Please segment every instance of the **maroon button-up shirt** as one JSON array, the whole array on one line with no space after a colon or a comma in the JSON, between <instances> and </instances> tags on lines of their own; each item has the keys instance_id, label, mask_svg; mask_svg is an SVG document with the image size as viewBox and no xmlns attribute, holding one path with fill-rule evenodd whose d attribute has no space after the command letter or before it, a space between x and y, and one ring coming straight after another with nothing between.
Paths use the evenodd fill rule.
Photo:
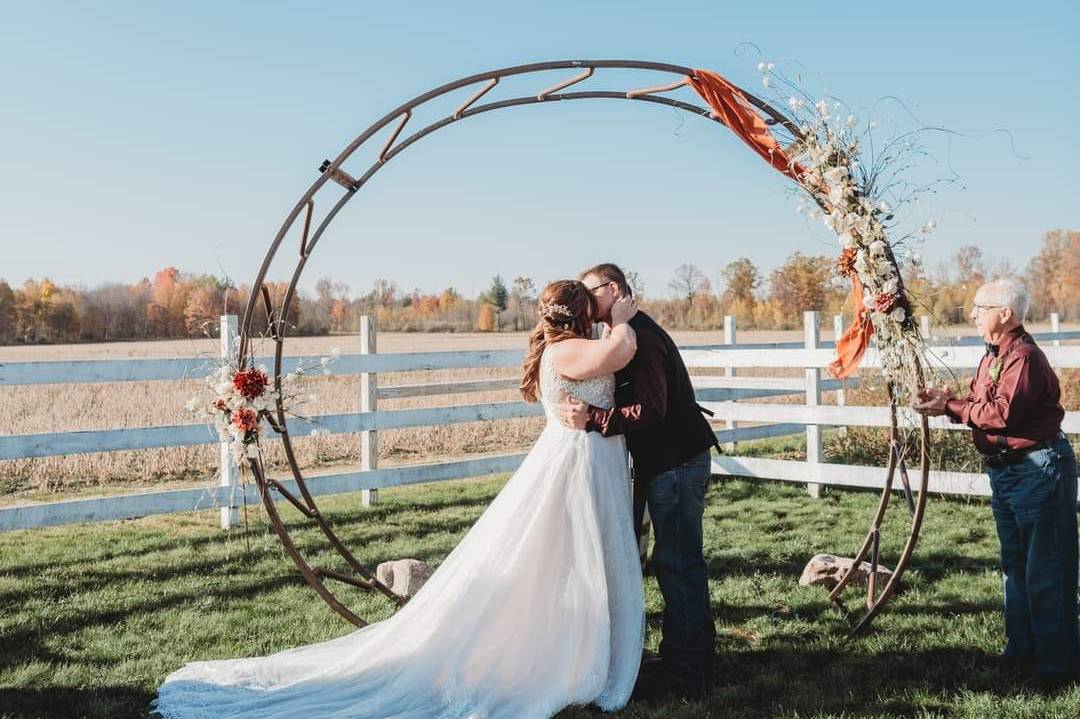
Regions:
<instances>
[{"instance_id":1,"label":"maroon button-up shirt","mask_svg":"<svg viewBox=\"0 0 1080 719\"><path fill-rule=\"evenodd\" d=\"M1003 450L1022 450L1053 437L1060 429L1064 413L1060 400L1059 380L1044 354L1021 325L1009 331L999 344L996 355L990 350L981 360L968 395L947 401L946 412L954 421L971 426L976 449L983 454L993 454Z\"/></svg>"}]
</instances>

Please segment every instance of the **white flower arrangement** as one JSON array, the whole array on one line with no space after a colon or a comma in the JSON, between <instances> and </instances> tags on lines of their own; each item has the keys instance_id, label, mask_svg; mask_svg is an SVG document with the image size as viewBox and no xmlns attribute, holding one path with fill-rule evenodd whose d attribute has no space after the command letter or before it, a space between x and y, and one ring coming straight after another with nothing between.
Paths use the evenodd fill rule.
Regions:
<instances>
[{"instance_id":1,"label":"white flower arrangement","mask_svg":"<svg viewBox=\"0 0 1080 719\"><path fill-rule=\"evenodd\" d=\"M936 228L935 220L928 220L911 234L891 243L889 235L896 207L913 199L913 194L895 197L896 186L911 186L896 179L899 172L906 169L906 154L914 145L910 139L864 162L862 140L870 141L874 122L861 126L856 115L840 111L842 103L813 98L770 63L758 63L766 86L775 88L778 98L785 101L793 124L800 132L792 133L785 151L799 180L802 197L797 211L803 213L809 204L817 206L805 214L811 219L821 217L826 227L836 234L841 253L837 265L840 274L859 286L863 308L856 307L856 320L871 323L886 380L894 387L894 402L904 403L927 381L923 345L905 286L898 257L905 257L912 268L922 265L919 254L899 251L906 240L923 238ZM782 123L774 128L783 133Z\"/></svg>"}]
</instances>

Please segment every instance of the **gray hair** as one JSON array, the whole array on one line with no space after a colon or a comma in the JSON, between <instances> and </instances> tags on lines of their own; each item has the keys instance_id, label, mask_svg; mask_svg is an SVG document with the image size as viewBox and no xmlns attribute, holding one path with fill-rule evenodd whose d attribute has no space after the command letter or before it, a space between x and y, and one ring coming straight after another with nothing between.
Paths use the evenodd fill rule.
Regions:
<instances>
[{"instance_id":1,"label":"gray hair","mask_svg":"<svg viewBox=\"0 0 1080 719\"><path fill-rule=\"evenodd\" d=\"M995 304L1005 307L1009 307L1020 322L1025 320L1030 305L1029 295L1025 285L1018 279L1011 277L1003 277L985 285L987 294L991 295Z\"/></svg>"}]
</instances>

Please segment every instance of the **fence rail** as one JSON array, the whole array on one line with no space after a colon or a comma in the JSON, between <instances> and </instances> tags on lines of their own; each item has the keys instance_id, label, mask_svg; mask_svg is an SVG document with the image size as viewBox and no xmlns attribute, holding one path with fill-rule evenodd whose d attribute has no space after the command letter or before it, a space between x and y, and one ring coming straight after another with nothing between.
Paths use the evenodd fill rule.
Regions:
<instances>
[{"instance_id":1,"label":"fence rail","mask_svg":"<svg viewBox=\"0 0 1080 719\"><path fill-rule=\"evenodd\" d=\"M688 367L725 369L725 376L694 377L697 399L726 427L716 432L720 442L728 445L754 439L807 433L808 462L721 456L713 462L714 473L801 482L809 485L880 486L880 473L871 468L823 463L821 453L822 426L889 426L888 408L845 406L842 390L857 383L821 379L821 371L834 357L831 343L818 342L818 313L807 312L804 343L735 344L734 320L728 319L724 333L731 343L682 349ZM379 386L377 374L445 369L518 367L524 354L519 350L501 350L376 354L374 325L362 334L362 353L343 355L324 369L327 374L361 374L361 412L289 419L289 432L295 438L317 430L328 433L359 433L361 472L312 476L308 481L316 494L363 490L366 501L375 501L378 488L513 471L524 454L381 469L377 467L377 433L381 430L529 417L543 414L539 406L516 401L391 410L377 409L377 400L508 390L517 387L516 378ZM253 498L242 493L225 447L221 453L221 483L216 488L163 491L0 508L0 531L78 522L136 517L201 508L222 507L222 526L235 526L237 506ZM201 423L170 426L78 431L0 436L0 461L84 453L219 444L217 433ZM0 363L0 385L199 379L208 375L219 359L166 359ZM962 339L930 348L942 366L960 370L975 367L984 352L981 345ZM1059 344L1063 340L1080 339L1080 331L1037 334L1053 367L1080 367L1080 346ZM932 491L979 495L989 492L983 475L939 471L931 476ZM805 377L735 377L735 370L746 368L793 368L805 370ZM222 356L228 356L235 333L236 317L222 317ZM738 400L797 395L805 397L802 404L746 404ZM1080 413L1069 412L1062 427L1068 433L1080 433ZM820 405L822 392L837 392L837 406ZM865 367L881 366L873 347L862 361ZM936 428L966 430L938 417L931 424ZM302 358L284 358L285 372L295 369ZM256 361L271 365L271 357ZM838 317L834 329L843 328Z\"/></svg>"}]
</instances>

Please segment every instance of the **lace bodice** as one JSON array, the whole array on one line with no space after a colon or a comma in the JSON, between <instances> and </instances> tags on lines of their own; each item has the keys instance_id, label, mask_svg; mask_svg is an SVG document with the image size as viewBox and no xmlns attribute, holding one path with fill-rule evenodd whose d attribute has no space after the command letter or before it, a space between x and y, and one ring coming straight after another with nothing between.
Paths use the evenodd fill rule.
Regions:
<instances>
[{"instance_id":1,"label":"lace bodice","mask_svg":"<svg viewBox=\"0 0 1080 719\"><path fill-rule=\"evenodd\" d=\"M548 415L553 416L555 403L562 394L570 395L591 405L607 409L614 405L615 376L610 374L586 380L572 380L562 377L556 370L548 347L541 358L540 375L540 386L541 400Z\"/></svg>"}]
</instances>

